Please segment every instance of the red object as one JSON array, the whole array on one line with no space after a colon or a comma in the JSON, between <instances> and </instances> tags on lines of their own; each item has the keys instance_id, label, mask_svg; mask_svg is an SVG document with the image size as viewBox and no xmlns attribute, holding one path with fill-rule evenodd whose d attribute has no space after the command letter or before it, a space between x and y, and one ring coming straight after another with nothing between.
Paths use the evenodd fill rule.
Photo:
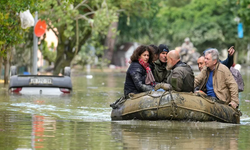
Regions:
<instances>
[{"instance_id":1,"label":"red object","mask_svg":"<svg viewBox=\"0 0 250 150\"><path fill-rule=\"evenodd\" d=\"M21 91L23 89L20 87L16 88L11 88L11 91L17 93Z\"/></svg>"},{"instance_id":2,"label":"red object","mask_svg":"<svg viewBox=\"0 0 250 150\"><path fill-rule=\"evenodd\" d=\"M70 93L70 90L66 88L60 88L60 91L64 93Z\"/></svg>"},{"instance_id":3,"label":"red object","mask_svg":"<svg viewBox=\"0 0 250 150\"><path fill-rule=\"evenodd\" d=\"M38 21L35 26L34 32L37 37L39 37L43 35L45 33L46 29L46 24L45 20L40 21L42 20L38 20Z\"/></svg>"}]
</instances>

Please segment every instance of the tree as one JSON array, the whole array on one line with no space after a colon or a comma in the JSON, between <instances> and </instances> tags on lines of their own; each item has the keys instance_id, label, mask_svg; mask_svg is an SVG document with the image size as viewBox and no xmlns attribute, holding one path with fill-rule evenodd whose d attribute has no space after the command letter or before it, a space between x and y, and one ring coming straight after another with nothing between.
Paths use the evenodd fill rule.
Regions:
<instances>
[{"instance_id":1,"label":"tree","mask_svg":"<svg viewBox=\"0 0 250 150\"><path fill-rule=\"evenodd\" d=\"M170 34L172 38L172 45L180 45L185 37L190 37L195 46L202 51L207 48L210 47L224 48L235 43L234 41L237 37L236 30L235 25L236 27L236 22L234 22L234 13L229 9L232 7L231 3L227 0L214 0L206 1L192 0L190 3L182 7L166 7L162 9L159 15L160 18L166 18L166 25L169 30L168 34Z\"/></svg>"},{"instance_id":2,"label":"tree","mask_svg":"<svg viewBox=\"0 0 250 150\"><path fill-rule=\"evenodd\" d=\"M23 42L25 42L23 40L24 34L26 30L22 30L19 15L20 11L25 11L23 10L31 9L35 10L36 8L36 1L38 4L40 0L1 0L0 5L0 47L1 51L0 56L0 71L1 69L2 60L4 60L5 69L4 82L4 83L8 83L9 61L10 63L11 50L14 46Z\"/></svg>"},{"instance_id":3,"label":"tree","mask_svg":"<svg viewBox=\"0 0 250 150\"><path fill-rule=\"evenodd\" d=\"M139 22L140 19L138 19L140 15L143 18L152 16L156 8L155 7L158 2L159 1L153 0L126 0L128 1L120 0L109 0L109 3L113 5L112 6L117 8L119 13L118 12L117 17L119 17L119 22L112 22L111 27L110 27L107 35L105 40L105 44L107 48L104 53L103 59L111 60L112 58L113 53L116 40L116 30L120 31L122 32L119 33L124 34L123 31L124 31L126 35L129 35L129 37L133 37L135 35L136 37L137 34L132 35L126 32L126 30L120 30L120 28L124 28L124 24L126 27L126 24L130 24L130 18L138 17L136 21L135 19L135 22ZM119 39L120 35L117 39L121 41L123 39ZM137 30L136 28L133 29ZM119 29L118 27L119 25Z\"/></svg>"},{"instance_id":4,"label":"tree","mask_svg":"<svg viewBox=\"0 0 250 150\"><path fill-rule=\"evenodd\" d=\"M250 12L250 0L230 0L231 4L234 5L232 11L236 12L236 16L240 18L239 22L243 23L243 25L244 37L240 39L237 40L237 46L241 51L241 53L239 55L239 62L243 64L247 63L246 62L246 58L245 55L247 52L247 48L249 44L249 39L250 39L249 35L250 31L250 16L249 18Z\"/></svg>"},{"instance_id":5,"label":"tree","mask_svg":"<svg viewBox=\"0 0 250 150\"><path fill-rule=\"evenodd\" d=\"M190 37L195 46L200 50L200 52L209 47L215 47L219 49L228 47L232 45L236 45L239 40L237 36L237 24L234 20L235 16L237 15L235 10L238 6L236 4L236 0L212 0L208 1L192 0L184 0L178 1L178 3L174 0L169 0L167 1L157 1L157 3L154 3L152 10L151 8L152 15L147 17L139 16L131 16L121 15L119 19L119 24L118 28L120 35L117 42L120 43L124 41L134 41L138 42L142 44L157 44L165 43L172 49L182 44L185 37ZM125 23L130 22L130 25Z\"/></svg>"},{"instance_id":6,"label":"tree","mask_svg":"<svg viewBox=\"0 0 250 150\"><path fill-rule=\"evenodd\" d=\"M138 42L144 44L157 44L159 37L158 39L159 34L157 34L158 27L160 27L160 29L163 29L163 26L161 26L161 21L156 17L162 5L163 1L153 0L151 1L147 1L135 3L138 5L133 4L132 8L130 13L122 13L119 17L118 29L119 33L120 33L116 43L121 44L125 41L134 42ZM139 7L140 9L136 8Z\"/></svg>"},{"instance_id":7,"label":"tree","mask_svg":"<svg viewBox=\"0 0 250 150\"><path fill-rule=\"evenodd\" d=\"M242 22L243 22L245 23L243 24L250 25L250 0L242 0L238 1L234 0L231 0L235 5L238 11L237 10L239 17L240 17Z\"/></svg>"},{"instance_id":8,"label":"tree","mask_svg":"<svg viewBox=\"0 0 250 150\"><path fill-rule=\"evenodd\" d=\"M66 1L60 0L56 1L52 0L48 0L41 3L41 4L44 11L40 12L40 18L45 19L48 25L48 29L52 30L58 38L57 54L55 62L54 70L54 74L58 74L63 67L69 66L71 62L75 55L77 55L82 46L92 37L96 37L99 35L101 36L106 33L109 26L112 21L116 18L115 11L109 8L107 3L103 0L104 1L97 0L89 1L85 0L79 1Z\"/></svg>"}]
</instances>

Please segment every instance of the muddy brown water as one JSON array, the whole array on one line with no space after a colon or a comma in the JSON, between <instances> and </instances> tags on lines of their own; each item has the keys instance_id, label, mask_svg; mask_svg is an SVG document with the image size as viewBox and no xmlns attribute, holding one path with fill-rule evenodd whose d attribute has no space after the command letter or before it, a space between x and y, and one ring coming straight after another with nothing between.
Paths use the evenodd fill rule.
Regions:
<instances>
[{"instance_id":1,"label":"muddy brown water","mask_svg":"<svg viewBox=\"0 0 250 150\"><path fill-rule=\"evenodd\" d=\"M73 73L72 77L73 87L73 92L71 95L49 96L35 96L13 95L9 93L4 85L0 84L0 149L20 150L43 149L98 149L108 150L119 149L153 149L157 150L182 149L203 149L207 150L224 149L226 150L231 149L249 149L250 145L250 84L250 71L244 69L242 73L245 83L245 91L240 94L240 109L243 114L240 125L214 122L188 122L166 121L140 121L136 120L126 121L111 121L110 115L111 111L109 104L113 102L123 94L123 85L125 77L125 73L89 73L89 76L85 73Z\"/></svg>"}]
</instances>

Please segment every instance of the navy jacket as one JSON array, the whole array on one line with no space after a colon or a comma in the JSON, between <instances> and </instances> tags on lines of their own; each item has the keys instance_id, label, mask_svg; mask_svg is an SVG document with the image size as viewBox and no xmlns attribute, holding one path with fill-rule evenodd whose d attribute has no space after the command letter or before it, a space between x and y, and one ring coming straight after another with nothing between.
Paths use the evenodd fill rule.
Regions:
<instances>
[{"instance_id":1,"label":"navy jacket","mask_svg":"<svg viewBox=\"0 0 250 150\"><path fill-rule=\"evenodd\" d=\"M220 62L226 66L230 69L230 68L233 64L233 56L230 56L228 55L227 59L226 59L223 61L220 60Z\"/></svg>"}]
</instances>

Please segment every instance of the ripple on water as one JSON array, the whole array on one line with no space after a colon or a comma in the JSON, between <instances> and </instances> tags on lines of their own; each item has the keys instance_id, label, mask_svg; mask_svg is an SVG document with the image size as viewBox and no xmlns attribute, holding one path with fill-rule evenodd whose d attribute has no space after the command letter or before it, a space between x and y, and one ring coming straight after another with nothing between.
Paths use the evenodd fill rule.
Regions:
<instances>
[{"instance_id":1,"label":"ripple on water","mask_svg":"<svg viewBox=\"0 0 250 150\"><path fill-rule=\"evenodd\" d=\"M102 121L110 121L110 108L106 108L86 107L79 107L75 108L70 106L71 105L66 105L65 108L60 107L51 105L36 104L28 103L11 103L7 110L12 111L17 111L28 114L38 114L46 116L51 116L63 119L70 120L88 121L87 122L93 121L97 122Z\"/></svg>"}]
</instances>

